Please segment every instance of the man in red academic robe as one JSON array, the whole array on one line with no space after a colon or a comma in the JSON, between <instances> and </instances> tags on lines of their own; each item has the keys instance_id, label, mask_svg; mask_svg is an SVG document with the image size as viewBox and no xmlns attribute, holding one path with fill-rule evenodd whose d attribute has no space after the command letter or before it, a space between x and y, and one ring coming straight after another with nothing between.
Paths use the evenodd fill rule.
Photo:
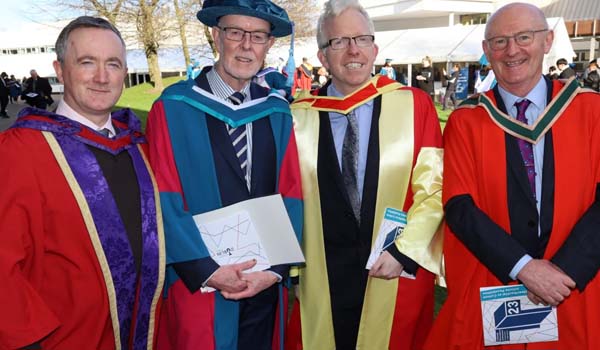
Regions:
<instances>
[{"instance_id":1,"label":"man in red academic robe","mask_svg":"<svg viewBox=\"0 0 600 350\"><path fill-rule=\"evenodd\" d=\"M304 57L303 56L302 63L300 66L296 68L294 75L294 82L292 88L292 96L294 96L297 90L301 90L306 91L310 91L312 86L313 74L312 75L313 66L308 62L308 58Z\"/></svg>"},{"instance_id":2,"label":"man in red academic robe","mask_svg":"<svg viewBox=\"0 0 600 350\"><path fill-rule=\"evenodd\" d=\"M158 192L143 149L146 142L140 131L140 123L130 110L111 111L121 93L126 72L125 45L117 29L103 18L79 17L64 28L56 43L57 60L53 63L59 80L64 83L64 99L59 103L56 113L34 108L25 108L12 128L0 134L0 177L3 182L0 198L0 306L0 349L153 349L157 313L164 277L165 254Z\"/></svg>"},{"instance_id":3,"label":"man in red academic robe","mask_svg":"<svg viewBox=\"0 0 600 350\"><path fill-rule=\"evenodd\" d=\"M596 333L600 326L600 279L596 276L600 263L600 241L597 230L600 216L600 111L597 107L600 97L593 92L582 90L574 79L566 83L548 80L542 76L542 57L551 49L553 37L542 12L533 5L518 3L502 7L488 21L482 46L495 72L498 84L494 89L466 103L452 114L445 130L444 203L447 224L444 243L448 297L428 338L425 349L432 350L524 349L589 350L600 348L600 339ZM557 306L558 341L484 347L480 287L499 286L521 282L527 290L527 297L535 304Z\"/></svg>"}]
</instances>

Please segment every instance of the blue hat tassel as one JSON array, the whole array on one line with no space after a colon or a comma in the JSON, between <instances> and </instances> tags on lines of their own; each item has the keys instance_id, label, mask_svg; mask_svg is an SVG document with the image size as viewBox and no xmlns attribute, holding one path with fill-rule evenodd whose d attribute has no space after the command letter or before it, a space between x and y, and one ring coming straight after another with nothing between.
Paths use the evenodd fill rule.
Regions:
<instances>
[{"instance_id":1,"label":"blue hat tassel","mask_svg":"<svg viewBox=\"0 0 600 350\"><path fill-rule=\"evenodd\" d=\"M295 26L294 22L291 22L292 29L290 47L289 51L289 55L285 70L286 70L287 76L286 84L289 88L293 85L295 68L296 68L294 58L294 42L295 30Z\"/></svg>"}]
</instances>

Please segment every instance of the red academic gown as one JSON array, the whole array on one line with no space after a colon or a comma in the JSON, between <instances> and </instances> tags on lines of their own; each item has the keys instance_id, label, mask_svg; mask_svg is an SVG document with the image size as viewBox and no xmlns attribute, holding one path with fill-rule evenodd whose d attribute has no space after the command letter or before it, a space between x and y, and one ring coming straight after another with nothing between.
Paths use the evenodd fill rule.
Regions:
<instances>
[{"instance_id":1,"label":"red academic gown","mask_svg":"<svg viewBox=\"0 0 600 350\"><path fill-rule=\"evenodd\" d=\"M575 225L594 201L597 185L600 181L600 112L598 108L599 96L593 93L577 91L572 100L560 99L557 96L564 85L556 80L553 84L552 101L548 108L562 100L564 111L551 127L552 132L555 172L552 232L544 254L545 259L553 258L569 236ZM445 147L443 197L444 205L455 196L470 194L475 204L494 222L510 235L510 228L507 198L505 131L498 127L483 107L479 105L460 108L453 113L445 129L444 135ZM474 350L483 349L481 310L479 292L480 287L503 285L474 255L450 229L445 227L444 251L448 289L448 298L436 320L425 347L428 350ZM551 342L485 347L485 349L518 349L589 350L600 349L600 339L597 333L600 327L600 279L596 275L587 285L583 292L576 289L557 309L559 333L559 341ZM493 92L489 91L485 94L496 104Z\"/></svg>"},{"instance_id":2,"label":"red academic gown","mask_svg":"<svg viewBox=\"0 0 600 350\"><path fill-rule=\"evenodd\" d=\"M312 81L312 66L303 64L301 66L297 67L294 73L294 83L292 87L292 96L295 95L297 89L308 91L312 90L311 89Z\"/></svg>"},{"instance_id":3,"label":"red academic gown","mask_svg":"<svg viewBox=\"0 0 600 350\"><path fill-rule=\"evenodd\" d=\"M0 284L0 349L18 349L40 341L41 349L115 349L115 339L111 317L111 307L101 263L95 252L85 221L90 219L89 211L81 211L76 198L48 143L40 131L29 128L12 128L0 134L0 175L3 185L0 195ZM163 284L154 279L156 302ZM120 349L140 348L124 343ZM151 274L143 272L143 278L152 278ZM154 331L153 326L148 335L153 338ZM87 133L96 133L86 128ZM152 230L155 226L146 228Z\"/></svg>"}]
</instances>

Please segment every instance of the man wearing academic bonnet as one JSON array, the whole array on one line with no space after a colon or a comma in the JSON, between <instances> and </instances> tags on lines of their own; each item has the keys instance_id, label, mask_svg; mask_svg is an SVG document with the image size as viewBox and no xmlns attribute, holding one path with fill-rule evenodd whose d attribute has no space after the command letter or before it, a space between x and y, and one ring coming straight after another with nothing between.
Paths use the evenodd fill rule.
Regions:
<instances>
[{"instance_id":1,"label":"man wearing academic bonnet","mask_svg":"<svg viewBox=\"0 0 600 350\"><path fill-rule=\"evenodd\" d=\"M481 302L480 288L521 283L527 290L520 307L538 304L556 306L558 341L532 342L534 338L523 339L521 344L489 347L495 349L522 349L589 350L600 349L600 279L596 276L600 263L600 241L598 233L600 212L600 111L597 107L600 99L597 93L579 87L577 81L551 81L542 74L543 55L551 49L554 35L541 10L531 4L513 3L501 8L491 16L486 26L483 49L494 70L498 83L495 88L461 105L450 117L444 133L445 156L444 199L447 226L444 241L448 298L436 320L425 350L484 350L484 329ZM548 332L538 328L538 340ZM512 341L517 332L510 332Z\"/></svg>"},{"instance_id":2,"label":"man wearing academic bonnet","mask_svg":"<svg viewBox=\"0 0 600 350\"><path fill-rule=\"evenodd\" d=\"M247 272L256 262L252 260L219 266L208 253L193 216L249 199L278 193L282 195L292 224L299 230L302 206L296 147L292 130L292 121L287 101L277 93L271 94L263 87L251 82L263 63L267 53L277 37L291 35L292 25L285 11L268 0L205 1L197 18L211 28L220 59L213 66L205 67L196 78L180 82L168 88L154 104L149 114L147 133L150 146L150 162L156 173L161 196L167 246L167 282L159 333L159 349L224 349L254 350L271 349L271 344L282 344L281 334L285 319L283 304L284 290L281 283L287 279L289 266L276 265L265 271ZM209 287L217 291L204 293L202 287Z\"/></svg>"}]
</instances>

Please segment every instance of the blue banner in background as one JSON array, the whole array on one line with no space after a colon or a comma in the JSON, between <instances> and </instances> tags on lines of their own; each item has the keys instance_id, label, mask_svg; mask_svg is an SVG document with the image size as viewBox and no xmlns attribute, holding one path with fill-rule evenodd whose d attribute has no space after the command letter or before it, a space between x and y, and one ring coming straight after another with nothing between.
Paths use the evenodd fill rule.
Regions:
<instances>
[{"instance_id":1,"label":"blue banner in background","mask_svg":"<svg viewBox=\"0 0 600 350\"><path fill-rule=\"evenodd\" d=\"M455 95L457 100L463 100L467 98L468 94L468 75L469 71L466 67L460 69L460 73L457 82Z\"/></svg>"}]
</instances>

